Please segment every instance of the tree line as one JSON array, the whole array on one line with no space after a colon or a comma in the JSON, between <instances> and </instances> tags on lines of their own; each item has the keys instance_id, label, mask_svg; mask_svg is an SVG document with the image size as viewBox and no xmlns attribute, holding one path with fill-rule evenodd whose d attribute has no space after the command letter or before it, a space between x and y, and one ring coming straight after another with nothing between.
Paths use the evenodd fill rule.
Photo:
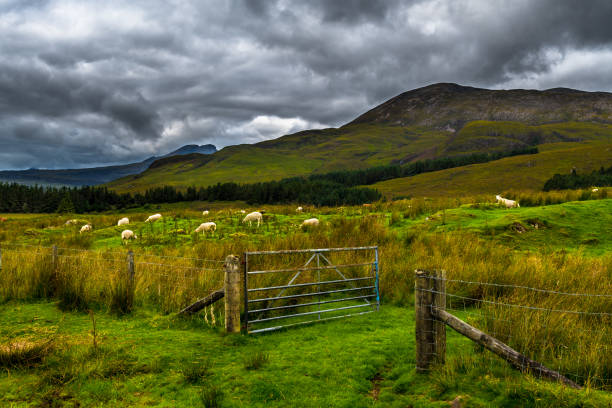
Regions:
<instances>
[{"instance_id":1,"label":"tree line","mask_svg":"<svg viewBox=\"0 0 612 408\"><path fill-rule=\"evenodd\" d=\"M599 170L595 170L589 174L578 174L574 168L569 174L556 174L551 178L545 182L543 189L544 191L568 189L577 189L588 188L594 186L612 186L612 166L606 169L602 166Z\"/></svg>"},{"instance_id":2,"label":"tree line","mask_svg":"<svg viewBox=\"0 0 612 408\"><path fill-rule=\"evenodd\" d=\"M495 160L513 155L538 153L536 147L495 153L477 153L468 155L427 160L415 162L404 165L388 165L359 170L340 171L251 184L219 183L206 187L188 187L185 191L172 186L166 186L151 188L142 193L117 193L105 187L88 186L82 187L50 187L21 185L16 183L0 183L0 212L34 212L38 213L61 212L70 212L83 213L138 207L148 204L170 203L185 201L245 201L250 204L274 204L297 203L325 206L356 205L379 200L382 196L377 190L363 186L390 179L417 175L417 174Z\"/></svg>"}]
</instances>

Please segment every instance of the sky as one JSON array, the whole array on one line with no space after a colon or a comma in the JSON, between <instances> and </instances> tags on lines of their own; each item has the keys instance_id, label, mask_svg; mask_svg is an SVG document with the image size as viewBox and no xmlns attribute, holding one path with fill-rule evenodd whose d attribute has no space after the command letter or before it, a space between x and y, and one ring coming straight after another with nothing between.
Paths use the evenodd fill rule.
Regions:
<instances>
[{"instance_id":1,"label":"sky","mask_svg":"<svg viewBox=\"0 0 612 408\"><path fill-rule=\"evenodd\" d=\"M165 154L185 144L215 144L218 148L239 143L253 143L306 129L341 126L380 103L403 92L438 82L450 82L493 89L566 87L591 91L612 91L612 0L419 0L407 1L385 0L273 0L195 1L161 0L102 1L96 0L0 0L0 169L51 168L75 168L138 161L152 155Z\"/></svg>"}]
</instances>

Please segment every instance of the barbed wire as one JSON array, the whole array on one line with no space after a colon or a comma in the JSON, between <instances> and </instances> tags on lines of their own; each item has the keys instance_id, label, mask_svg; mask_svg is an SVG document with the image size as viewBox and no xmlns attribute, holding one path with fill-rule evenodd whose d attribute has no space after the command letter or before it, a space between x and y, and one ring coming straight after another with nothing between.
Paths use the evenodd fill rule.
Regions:
<instances>
[{"instance_id":1,"label":"barbed wire","mask_svg":"<svg viewBox=\"0 0 612 408\"><path fill-rule=\"evenodd\" d=\"M454 282L487 286L502 287L506 287L530 290L545 293L572 296L597 297L608 297L612 298L612 294L599 294L577 293L573 293L550 290L530 287L526 286L509 284L500 284L494 283L473 281L469 281L457 279L450 279L433 276L421 276L428 279L443 280L449 282Z\"/></svg>"},{"instance_id":2,"label":"barbed wire","mask_svg":"<svg viewBox=\"0 0 612 408\"><path fill-rule=\"evenodd\" d=\"M558 309L544 308L532 306L520 305L509 303L497 302L488 300L473 298L466 297L445 292L443 292L427 289L417 289L418 291L427 292L444 295L456 298L472 301L511 307L542 311L558 313L578 314L585 315L612 316L612 313L604 312L590 312Z\"/></svg>"}]
</instances>

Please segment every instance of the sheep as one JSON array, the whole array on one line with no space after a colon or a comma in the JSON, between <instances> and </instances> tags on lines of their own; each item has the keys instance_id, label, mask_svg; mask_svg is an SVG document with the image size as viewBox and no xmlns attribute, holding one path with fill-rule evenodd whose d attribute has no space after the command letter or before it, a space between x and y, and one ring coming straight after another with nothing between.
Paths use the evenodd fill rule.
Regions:
<instances>
[{"instance_id":1,"label":"sheep","mask_svg":"<svg viewBox=\"0 0 612 408\"><path fill-rule=\"evenodd\" d=\"M209 214L209 211L208 210L204 210L202 213L203 216L205 216Z\"/></svg>"},{"instance_id":2,"label":"sheep","mask_svg":"<svg viewBox=\"0 0 612 408\"><path fill-rule=\"evenodd\" d=\"M194 232L198 233L201 232L206 232L210 231L211 232L215 232L216 230L216 223L212 222L204 222L206 223L202 223L198 228L196 228Z\"/></svg>"},{"instance_id":3,"label":"sheep","mask_svg":"<svg viewBox=\"0 0 612 408\"><path fill-rule=\"evenodd\" d=\"M88 232L92 230L92 225L90 224L86 224L81 227L80 231L81 235L83 232Z\"/></svg>"},{"instance_id":4,"label":"sheep","mask_svg":"<svg viewBox=\"0 0 612 408\"><path fill-rule=\"evenodd\" d=\"M303 207L300 206L296 208L296 212L301 212L303 211Z\"/></svg>"},{"instance_id":5,"label":"sheep","mask_svg":"<svg viewBox=\"0 0 612 408\"><path fill-rule=\"evenodd\" d=\"M74 219L69 219L71 220L66 221L65 225L67 226L69 225L73 225L78 223L78 220Z\"/></svg>"},{"instance_id":6,"label":"sheep","mask_svg":"<svg viewBox=\"0 0 612 408\"><path fill-rule=\"evenodd\" d=\"M137 237L132 230L124 230L123 232L122 230L121 237L122 241L127 241L131 239L137 239Z\"/></svg>"},{"instance_id":7,"label":"sheep","mask_svg":"<svg viewBox=\"0 0 612 408\"><path fill-rule=\"evenodd\" d=\"M125 218L122 218L118 221L117 226L120 226L129 224L129 219L127 217L123 217Z\"/></svg>"},{"instance_id":8,"label":"sheep","mask_svg":"<svg viewBox=\"0 0 612 408\"><path fill-rule=\"evenodd\" d=\"M262 224L263 217L261 212L254 212L247 214L242 221L242 223L249 222L249 227L253 221L257 221L257 224L258 228L261 222Z\"/></svg>"},{"instance_id":9,"label":"sheep","mask_svg":"<svg viewBox=\"0 0 612 408\"><path fill-rule=\"evenodd\" d=\"M301 223L301 227L317 227L319 224L319 220L316 218L312 218L310 219L304 220L302 224Z\"/></svg>"},{"instance_id":10,"label":"sheep","mask_svg":"<svg viewBox=\"0 0 612 408\"><path fill-rule=\"evenodd\" d=\"M241 215L242 214L245 214L247 212L244 210L240 210Z\"/></svg>"},{"instance_id":11,"label":"sheep","mask_svg":"<svg viewBox=\"0 0 612 408\"><path fill-rule=\"evenodd\" d=\"M144 221L146 222L154 222L162 218L162 215L158 213L150 216Z\"/></svg>"},{"instance_id":12,"label":"sheep","mask_svg":"<svg viewBox=\"0 0 612 408\"><path fill-rule=\"evenodd\" d=\"M498 203L503 205L507 208L509 208L520 207L519 203L516 201L504 198L499 195L496 195L496 199Z\"/></svg>"},{"instance_id":13,"label":"sheep","mask_svg":"<svg viewBox=\"0 0 612 408\"><path fill-rule=\"evenodd\" d=\"M597 192L600 190L598 188L594 188L593 187L592 192Z\"/></svg>"}]
</instances>

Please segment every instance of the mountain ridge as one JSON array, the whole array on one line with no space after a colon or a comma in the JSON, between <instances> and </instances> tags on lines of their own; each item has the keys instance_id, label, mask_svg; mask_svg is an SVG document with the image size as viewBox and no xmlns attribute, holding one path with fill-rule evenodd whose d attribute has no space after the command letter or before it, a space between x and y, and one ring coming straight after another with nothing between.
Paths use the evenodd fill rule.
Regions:
<instances>
[{"instance_id":1,"label":"mountain ridge","mask_svg":"<svg viewBox=\"0 0 612 408\"><path fill-rule=\"evenodd\" d=\"M27 170L0 170L0 182L15 182L23 184L33 184L63 186L73 186L94 185L103 184L118 178L142 173L158 160L164 159L169 157L194 154L206 155L211 154L217 151L216 147L211 144L200 145L190 144L181 147L173 151L162 156L152 156L140 162L108 166L76 169L55 169L57 170L31 168Z\"/></svg>"}]
</instances>

